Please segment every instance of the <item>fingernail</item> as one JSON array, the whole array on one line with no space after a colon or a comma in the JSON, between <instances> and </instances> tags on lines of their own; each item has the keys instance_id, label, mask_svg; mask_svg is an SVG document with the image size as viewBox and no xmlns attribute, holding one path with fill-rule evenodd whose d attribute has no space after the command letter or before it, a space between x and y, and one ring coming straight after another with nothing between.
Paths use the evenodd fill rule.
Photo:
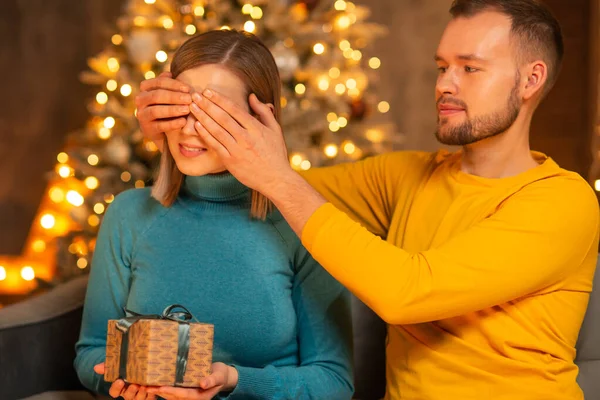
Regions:
<instances>
[{"instance_id":1,"label":"fingernail","mask_svg":"<svg viewBox=\"0 0 600 400\"><path fill-rule=\"evenodd\" d=\"M213 93L209 89L205 89L207 90L204 90L203 94L208 98L212 97Z\"/></svg>"},{"instance_id":2,"label":"fingernail","mask_svg":"<svg viewBox=\"0 0 600 400\"><path fill-rule=\"evenodd\" d=\"M179 109L179 112L184 113L190 112L189 111L189 107L185 106L181 106Z\"/></svg>"},{"instance_id":3,"label":"fingernail","mask_svg":"<svg viewBox=\"0 0 600 400\"><path fill-rule=\"evenodd\" d=\"M200 110L199 106L197 104L193 103L192 102L191 107L194 111L199 112Z\"/></svg>"},{"instance_id":4,"label":"fingernail","mask_svg":"<svg viewBox=\"0 0 600 400\"><path fill-rule=\"evenodd\" d=\"M184 92L189 92L189 88L186 86L182 86L181 85L180 90Z\"/></svg>"},{"instance_id":5,"label":"fingernail","mask_svg":"<svg viewBox=\"0 0 600 400\"><path fill-rule=\"evenodd\" d=\"M199 93L195 93L194 92L193 97L194 100L199 102L202 101L202 97Z\"/></svg>"}]
</instances>

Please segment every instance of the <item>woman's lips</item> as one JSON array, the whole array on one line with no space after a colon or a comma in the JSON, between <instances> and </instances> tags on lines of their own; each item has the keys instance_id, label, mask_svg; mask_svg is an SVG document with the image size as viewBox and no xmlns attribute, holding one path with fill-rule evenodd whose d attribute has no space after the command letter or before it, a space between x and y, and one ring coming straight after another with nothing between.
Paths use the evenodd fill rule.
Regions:
<instances>
[{"instance_id":1,"label":"woman's lips","mask_svg":"<svg viewBox=\"0 0 600 400\"><path fill-rule=\"evenodd\" d=\"M197 157L205 153L206 153L207 149L202 147L183 144L179 144L179 148L180 152L184 157L191 158Z\"/></svg>"}]
</instances>

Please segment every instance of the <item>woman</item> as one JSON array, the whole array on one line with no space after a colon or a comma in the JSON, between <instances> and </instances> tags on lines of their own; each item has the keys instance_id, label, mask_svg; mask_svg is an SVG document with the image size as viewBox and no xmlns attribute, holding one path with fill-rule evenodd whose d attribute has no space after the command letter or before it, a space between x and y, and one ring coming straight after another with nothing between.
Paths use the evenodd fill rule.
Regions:
<instances>
[{"instance_id":1,"label":"woman","mask_svg":"<svg viewBox=\"0 0 600 400\"><path fill-rule=\"evenodd\" d=\"M119 195L108 209L99 233L91 271L75 365L81 381L91 390L127 399L166 398L210 399L217 395L233 399L349 399L353 393L351 367L351 329L348 293L314 261L285 221L263 196L248 189L227 172L217 156L202 143L195 128L196 119L189 113L185 127L166 133L166 142L155 187L127 191ZM166 388L146 388L117 381L110 385L102 377L108 319L123 318L123 307L144 314L157 314L170 304L184 304L200 322L214 323L215 333L213 374L202 382L202 389ZM192 37L177 50L171 65L172 76L199 93L208 87L227 95L248 111L248 93L254 93L262 103L269 103L276 118L280 117L280 80L274 59L266 47L255 37L246 33L219 30Z\"/></svg>"}]
</instances>

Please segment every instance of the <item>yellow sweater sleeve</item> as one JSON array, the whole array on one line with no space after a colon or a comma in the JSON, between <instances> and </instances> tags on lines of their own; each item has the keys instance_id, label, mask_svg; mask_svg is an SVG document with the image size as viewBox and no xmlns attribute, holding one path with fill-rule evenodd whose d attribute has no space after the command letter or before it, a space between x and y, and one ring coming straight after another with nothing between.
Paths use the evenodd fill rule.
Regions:
<instances>
[{"instance_id":1,"label":"yellow sweater sleeve","mask_svg":"<svg viewBox=\"0 0 600 400\"><path fill-rule=\"evenodd\" d=\"M390 324L411 324L453 317L503 303L557 284L579 267L591 248L598 245L598 204L595 195L583 180L566 177L557 177L532 183L509 198L497 212L437 248L413 254L384 241L370 233L330 203L319 208L307 223L302 235L303 242L316 260L338 280Z\"/></svg>"},{"instance_id":2,"label":"yellow sweater sleeve","mask_svg":"<svg viewBox=\"0 0 600 400\"><path fill-rule=\"evenodd\" d=\"M385 238L389 228L391 217L397 204L404 204L401 198L414 192L414 186L420 184L423 180L423 176L432 165L431 161L436 155L432 153L420 152L395 152L367 158L359 162L339 164L331 167L315 168L300 173L306 181L333 205L364 226L372 233Z\"/></svg>"}]
</instances>

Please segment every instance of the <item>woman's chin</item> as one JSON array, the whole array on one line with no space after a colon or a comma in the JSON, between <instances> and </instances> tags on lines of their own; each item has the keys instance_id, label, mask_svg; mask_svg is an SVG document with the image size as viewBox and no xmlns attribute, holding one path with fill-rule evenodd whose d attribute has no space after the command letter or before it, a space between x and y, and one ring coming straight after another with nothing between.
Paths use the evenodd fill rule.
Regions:
<instances>
[{"instance_id":1,"label":"woman's chin","mask_svg":"<svg viewBox=\"0 0 600 400\"><path fill-rule=\"evenodd\" d=\"M230 172L225 168L223 167L219 168L217 168L210 172L208 173L210 174L217 175L222 174L226 174Z\"/></svg>"},{"instance_id":2,"label":"woman's chin","mask_svg":"<svg viewBox=\"0 0 600 400\"><path fill-rule=\"evenodd\" d=\"M179 169L181 173L187 176L202 176L212 174L218 174L223 173L228 171L222 167L202 166L193 166L195 167L188 166L184 166L178 165L178 169Z\"/></svg>"}]
</instances>

